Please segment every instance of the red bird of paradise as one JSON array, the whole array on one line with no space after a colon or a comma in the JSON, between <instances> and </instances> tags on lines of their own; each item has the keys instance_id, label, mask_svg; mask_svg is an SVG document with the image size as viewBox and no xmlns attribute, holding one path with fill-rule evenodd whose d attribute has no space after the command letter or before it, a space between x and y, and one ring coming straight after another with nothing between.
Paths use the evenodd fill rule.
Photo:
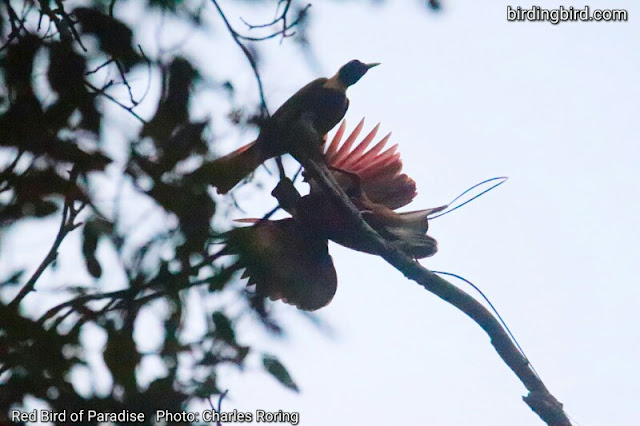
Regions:
<instances>
[{"instance_id":1,"label":"red bird of paradise","mask_svg":"<svg viewBox=\"0 0 640 426\"><path fill-rule=\"evenodd\" d=\"M377 63L366 64L357 60L352 60L341 67L335 75L330 78L318 78L304 86L293 95L264 123L256 140L226 155L204 165L195 172L195 177L211 184L222 194L226 193L268 159L288 153L299 159L316 158L321 154L319 145L314 143L306 143L290 136L292 127L303 118L309 120L315 133L323 137L342 120L349 106L349 100L346 95L347 89L361 79L368 70L380 64Z\"/></svg>"},{"instance_id":2,"label":"red bird of paradise","mask_svg":"<svg viewBox=\"0 0 640 426\"><path fill-rule=\"evenodd\" d=\"M292 212L294 217L280 220L245 219L240 221L255 223L250 227L236 228L226 234L226 245L219 255L237 255L238 259L231 267L237 270L246 268L242 278L249 278L248 285L256 285L256 292L273 300L280 300L304 310L316 310L329 304L337 290L337 276L328 248L328 240L362 252L377 254L350 227L340 210L314 181L310 180L311 193L299 199ZM393 211L410 203L417 194L415 182L402 171L402 164L396 145L385 149L391 135L387 135L367 150L377 134L379 125L357 143L355 143L363 128L363 119L341 145L346 126L344 121L329 144L325 143L324 158L338 183L349 196L370 226L408 255L415 258L431 257L437 250L436 240L427 235L429 216L447 207L441 207L400 213Z\"/></svg>"}]
</instances>

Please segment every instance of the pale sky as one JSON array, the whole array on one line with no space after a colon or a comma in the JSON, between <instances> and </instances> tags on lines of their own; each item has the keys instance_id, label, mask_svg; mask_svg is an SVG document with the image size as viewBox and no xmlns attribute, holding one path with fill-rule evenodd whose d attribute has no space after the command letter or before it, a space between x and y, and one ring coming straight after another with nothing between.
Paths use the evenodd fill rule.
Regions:
<instances>
[{"instance_id":1,"label":"pale sky","mask_svg":"<svg viewBox=\"0 0 640 426\"><path fill-rule=\"evenodd\" d=\"M480 2L445 0L442 13L425 12L420 1L392 2L375 8L368 4L314 2L311 40L321 69L312 69L290 40L264 45L262 71L268 103L272 111L308 80L333 73L350 59L382 63L348 91L352 103L346 117L350 128L366 115L368 129L382 121L381 135L393 130L392 142L399 144L407 173L417 181L419 194L408 210L442 205L471 185L492 176L510 176L505 185L456 212L432 222L430 232L439 242L440 253L422 262L427 268L458 273L481 287L501 312L551 393L561 401L577 426L608 426L640 424L640 332L637 319L640 227L639 107L640 37L640 8L634 1L590 2L590 8L626 8L629 13L629 23L535 23L506 21L507 5L529 7L531 3ZM246 327L238 335L261 350L277 354L302 390L296 395L259 370L258 359L243 373L231 368L220 372L221 387L231 389L222 409L254 412L258 409L298 411L302 425L437 425L541 425L541 421L520 399L527 391L494 351L486 334L465 315L404 277L381 259L330 245L340 285L332 303L317 314L331 326L331 333L320 331L288 306L277 302L276 313L290 331L287 339L274 340ZM218 26L219 39L190 38L184 48L204 64L224 58L238 67L211 68L219 80L234 75L239 98L254 106L257 92L249 67L210 9L208 18ZM271 209L273 200L248 186L236 194L254 216ZM220 149L225 152L250 140L252 135L233 133L221 118L213 118L217 136L228 135ZM272 8L226 10L240 28L239 15L258 23L273 14ZM16 229L3 240L29 248L44 235L25 237ZM91 346L98 352L105 342L93 335ZM216 110L216 100L210 100L201 111ZM557 2L538 1L540 7L556 7ZM61 262L71 262L74 255L62 253ZM53 285L66 282L68 277L53 279ZM102 282L119 281L107 273ZM585 4L566 1L563 5L581 7ZM465 283L452 281L470 292Z\"/></svg>"}]
</instances>

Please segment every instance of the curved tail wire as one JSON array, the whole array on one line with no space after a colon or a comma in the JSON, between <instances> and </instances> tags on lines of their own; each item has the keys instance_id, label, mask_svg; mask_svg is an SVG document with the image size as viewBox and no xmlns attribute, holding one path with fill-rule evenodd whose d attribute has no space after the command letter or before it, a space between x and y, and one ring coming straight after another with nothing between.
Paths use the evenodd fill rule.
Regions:
<instances>
[{"instance_id":1,"label":"curved tail wire","mask_svg":"<svg viewBox=\"0 0 640 426\"><path fill-rule=\"evenodd\" d=\"M500 177L494 177L483 181L474 185L467 189L452 200L448 205L450 208L440 213L430 217L429 216L429 220L437 218L452 212L467 204L471 202L490 191L501 185L508 180L508 177L504 176ZM468 193L477 188L485 184L494 181L499 181L492 186L469 199L454 207L451 206L458 200Z\"/></svg>"},{"instance_id":2,"label":"curved tail wire","mask_svg":"<svg viewBox=\"0 0 640 426\"><path fill-rule=\"evenodd\" d=\"M522 355L527 361L532 370L536 377L540 378L537 372L529 360L524 351L500 314L488 297L474 284L472 282L461 276L456 274L442 271L438 271L432 270L433 273L443 275L454 277L466 283L476 290L487 303L492 311L493 311L511 339Z\"/></svg>"}]
</instances>

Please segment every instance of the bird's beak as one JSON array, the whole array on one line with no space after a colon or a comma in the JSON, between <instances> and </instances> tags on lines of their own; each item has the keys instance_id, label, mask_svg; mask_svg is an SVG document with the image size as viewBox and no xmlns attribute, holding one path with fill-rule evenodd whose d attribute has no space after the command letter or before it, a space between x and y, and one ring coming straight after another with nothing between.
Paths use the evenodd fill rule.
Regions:
<instances>
[{"instance_id":1,"label":"bird's beak","mask_svg":"<svg viewBox=\"0 0 640 426\"><path fill-rule=\"evenodd\" d=\"M379 63L368 63L370 64L365 64L366 68L369 69L370 69L379 65L381 64Z\"/></svg>"}]
</instances>

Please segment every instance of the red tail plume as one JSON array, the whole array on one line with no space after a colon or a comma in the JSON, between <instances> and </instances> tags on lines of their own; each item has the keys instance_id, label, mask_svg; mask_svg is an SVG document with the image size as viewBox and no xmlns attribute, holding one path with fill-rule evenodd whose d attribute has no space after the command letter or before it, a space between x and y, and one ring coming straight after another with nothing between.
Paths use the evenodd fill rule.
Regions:
<instances>
[{"instance_id":1,"label":"red tail plume","mask_svg":"<svg viewBox=\"0 0 640 426\"><path fill-rule=\"evenodd\" d=\"M201 176L204 179L217 189L219 194L225 194L238 184L242 179L251 173L262 163L268 159L256 145L256 141L254 141L228 154L202 166L198 172Z\"/></svg>"}]
</instances>

